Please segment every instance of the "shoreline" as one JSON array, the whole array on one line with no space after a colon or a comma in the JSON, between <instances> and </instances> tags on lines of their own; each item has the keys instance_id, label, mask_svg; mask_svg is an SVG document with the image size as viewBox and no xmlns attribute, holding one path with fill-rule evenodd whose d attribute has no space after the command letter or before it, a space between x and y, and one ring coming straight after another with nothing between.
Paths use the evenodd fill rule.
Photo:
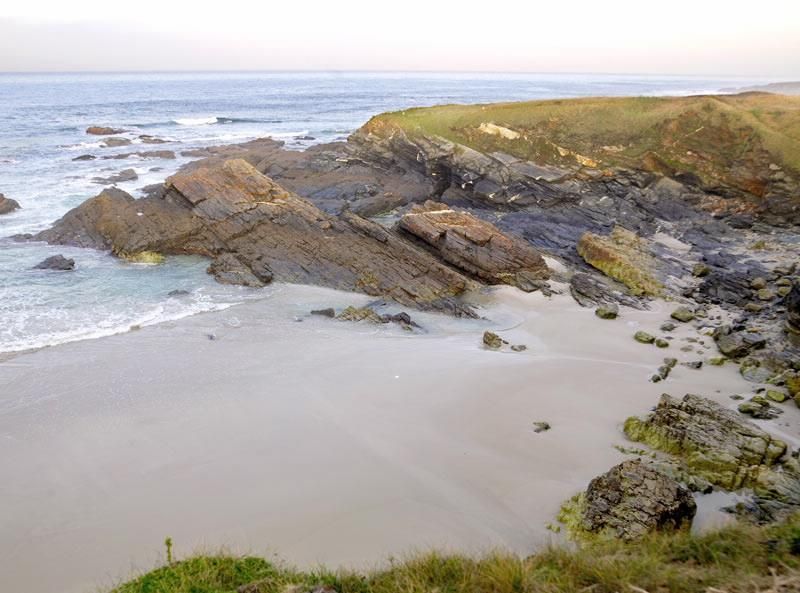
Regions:
<instances>
[{"instance_id":1,"label":"shoreline","mask_svg":"<svg viewBox=\"0 0 800 593\"><path fill-rule=\"evenodd\" d=\"M366 304L371 297L312 287L286 285L272 297L108 337L54 346L0 362L0 393L15 394L0 407L0 433L5 450L0 466L12 487L5 487L0 544L7 582L30 591L80 591L154 565L164 537L172 537L179 553L220 544L254 552L276 551L291 564L365 567L417 549L437 548L475 553L498 547L524 555L559 537L546 529L562 503L595 476L626 457L612 446L627 442L619 427L627 416L647 412L662 393L700 393L732 408L731 393L752 389L730 365L694 370L679 366L666 382L654 384L647 380L664 356L700 358L678 351L678 341L694 329L681 326L668 350L640 344L631 339L637 328L653 330L669 316L668 304L654 300L650 312L624 308L616 321L603 321L564 294L549 298L505 287L491 291L481 312L490 320L466 320L410 311L427 333L411 335L398 327L338 321L306 315L313 308ZM527 344L525 352L492 352L481 346L482 330L491 328L513 343ZM788 409L782 418L765 424L771 428L793 420L800 412ZM546 420L553 428L534 434L531 423ZM781 427L796 445L800 436L794 428ZM53 568L45 575L35 569L43 561Z\"/></svg>"}]
</instances>

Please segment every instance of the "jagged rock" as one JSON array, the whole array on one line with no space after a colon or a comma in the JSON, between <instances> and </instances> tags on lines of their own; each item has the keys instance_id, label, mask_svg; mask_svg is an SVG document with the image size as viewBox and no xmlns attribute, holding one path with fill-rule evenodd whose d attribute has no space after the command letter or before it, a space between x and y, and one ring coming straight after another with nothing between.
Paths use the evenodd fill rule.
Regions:
<instances>
[{"instance_id":1,"label":"jagged rock","mask_svg":"<svg viewBox=\"0 0 800 593\"><path fill-rule=\"evenodd\" d=\"M620 227L615 227L611 234L606 237L586 232L581 238L577 246L578 253L587 263L601 271L608 276L624 284L634 296L659 296L663 291L663 287L653 273L653 261L646 248L644 241L634 233Z\"/></svg>"},{"instance_id":2,"label":"jagged rock","mask_svg":"<svg viewBox=\"0 0 800 593\"><path fill-rule=\"evenodd\" d=\"M616 304L612 303L610 304L605 304L598 306L595 312L596 316L602 319L611 320L617 318L619 313L619 308Z\"/></svg>"},{"instance_id":3,"label":"jagged rock","mask_svg":"<svg viewBox=\"0 0 800 593\"><path fill-rule=\"evenodd\" d=\"M105 135L109 136L117 134L124 133L125 130L102 126L91 126L86 129L86 134L93 135Z\"/></svg>"},{"instance_id":4,"label":"jagged rock","mask_svg":"<svg viewBox=\"0 0 800 593\"><path fill-rule=\"evenodd\" d=\"M626 540L637 539L652 531L675 529L690 525L698 508L690 491L675 480L639 459L626 461L614 467L606 473L593 479L586 490L581 526L589 532L611 532L614 536Z\"/></svg>"},{"instance_id":5,"label":"jagged rock","mask_svg":"<svg viewBox=\"0 0 800 593\"><path fill-rule=\"evenodd\" d=\"M51 256L34 266L34 269L65 271L70 271L75 269L75 263L74 259L66 258L63 255L60 254Z\"/></svg>"},{"instance_id":6,"label":"jagged rock","mask_svg":"<svg viewBox=\"0 0 800 593\"><path fill-rule=\"evenodd\" d=\"M470 275L490 284L510 284L526 291L536 290L549 278L549 271L541 255L524 240L505 234L490 223L477 218L467 212L453 209L442 203L428 201L421 205L416 205L399 220L399 228L420 240L444 260Z\"/></svg>"},{"instance_id":7,"label":"jagged rock","mask_svg":"<svg viewBox=\"0 0 800 593\"><path fill-rule=\"evenodd\" d=\"M682 306L675 309L671 314L671 318L684 323L691 321L695 318L695 314L689 307Z\"/></svg>"},{"instance_id":8,"label":"jagged rock","mask_svg":"<svg viewBox=\"0 0 800 593\"><path fill-rule=\"evenodd\" d=\"M20 208L19 203L13 199L7 198L2 194L0 194L0 215L7 214L15 210Z\"/></svg>"},{"instance_id":9,"label":"jagged rock","mask_svg":"<svg viewBox=\"0 0 800 593\"><path fill-rule=\"evenodd\" d=\"M485 331L482 340L484 345L489 348L494 349L498 349L502 347L502 345L508 343L493 332L489 331Z\"/></svg>"},{"instance_id":10,"label":"jagged rock","mask_svg":"<svg viewBox=\"0 0 800 593\"><path fill-rule=\"evenodd\" d=\"M600 303L609 302L610 296L604 287L596 280L586 273L575 273L570 280L570 292L574 299L583 307L588 307Z\"/></svg>"},{"instance_id":11,"label":"jagged rock","mask_svg":"<svg viewBox=\"0 0 800 593\"><path fill-rule=\"evenodd\" d=\"M110 250L119 256L147 251L169 254L198 254L212 257L233 254L237 262L263 283L271 275L276 281L320 285L394 299L402 304L474 316L471 310L458 302L456 298L477 285L451 268L438 262L432 255L408 242L391 230L347 212L338 217L325 214L309 202L287 191L241 159L201 163L168 179L164 191L138 200L119 190L109 189L69 212L50 229L36 235L37 240Z\"/></svg>"},{"instance_id":12,"label":"jagged rock","mask_svg":"<svg viewBox=\"0 0 800 593\"><path fill-rule=\"evenodd\" d=\"M773 467L787 450L787 445L731 411L708 399L690 394L679 400L663 394L655 411L643 420L636 417L629 418L624 425L625 434L633 440L647 444L654 448L681 457L691 471L726 489L736 489L753 485L760 467Z\"/></svg>"},{"instance_id":13,"label":"jagged rock","mask_svg":"<svg viewBox=\"0 0 800 593\"><path fill-rule=\"evenodd\" d=\"M733 332L729 326L724 326L715 330L714 337L715 341L720 352L727 357L737 359L747 356L751 351L764 348L766 344L766 339L760 334L742 331Z\"/></svg>"},{"instance_id":14,"label":"jagged rock","mask_svg":"<svg viewBox=\"0 0 800 593\"><path fill-rule=\"evenodd\" d=\"M187 296L191 293L189 291L182 289L175 289L175 290L168 291L167 296L172 297L178 297Z\"/></svg>"},{"instance_id":15,"label":"jagged rock","mask_svg":"<svg viewBox=\"0 0 800 593\"><path fill-rule=\"evenodd\" d=\"M104 185L111 185L124 182L133 181L139 178L134 169L129 168L121 171L108 177L94 177L92 180L93 183Z\"/></svg>"}]
</instances>

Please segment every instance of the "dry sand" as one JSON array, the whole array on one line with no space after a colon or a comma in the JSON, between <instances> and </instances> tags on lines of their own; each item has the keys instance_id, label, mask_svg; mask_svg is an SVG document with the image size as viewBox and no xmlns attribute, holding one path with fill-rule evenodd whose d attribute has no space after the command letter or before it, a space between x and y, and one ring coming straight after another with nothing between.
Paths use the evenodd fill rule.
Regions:
<instances>
[{"instance_id":1,"label":"dry sand","mask_svg":"<svg viewBox=\"0 0 800 593\"><path fill-rule=\"evenodd\" d=\"M679 352L680 340L664 351L632 340L637 328L657 333L671 306L657 303L650 312L624 310L617 321L602 321L564 295L550 299L501 288L486 300L486 321L455 320L431 314L413 315L429 331L413 336L398 327L347 323L305 315L312 308L366 302L365 298L317 288L285 286L266 300L108 338L74 343L20 355L0 363L0 589L33 593L90 592L159 562L164 538L171 535L178 555L225 545L233 551L272 554L301 565L374 567L388 557L433 547L477 553L497 546L525 554L557 536L546 529L563 501L625 456L612 446L626 443L619 426L628 415L648 412L662 392L702 394L734 407L730 394L752 392L732 365L691 370L678 365L668 381L655 385L648 380L665 355L693 361L705 356ZM521 353L488 351L481 346L481 332L488 327L529 348ZM549 421L552 430L536 435L532 422ZM788 408L779 428L796 414Z\"/></svg>"}]
</instances>

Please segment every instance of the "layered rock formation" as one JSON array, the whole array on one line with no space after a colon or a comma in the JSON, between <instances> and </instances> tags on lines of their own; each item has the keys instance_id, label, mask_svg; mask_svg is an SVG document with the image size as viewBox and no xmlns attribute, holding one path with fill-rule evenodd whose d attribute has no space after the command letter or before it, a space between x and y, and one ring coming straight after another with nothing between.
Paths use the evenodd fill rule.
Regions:
<instances>
[{"instance_id":1,"label":"layered rock formation","mask_svg":"<svg viewBox=\"0 0 800 593\"><path fill-rule=\"evenodd\" d=\"M325 214L309 202L282 188L242 159L211 163L171 177L161 195L137 200L119 190L109 189L67 214L50 229L34 237L48 242L111 250L120 257L134 257L143 251L169 254L200 254L216 259L209 270L225 281L262 285L274 279L286 282L315 284L392 298L401 303L426 308L461 310L455 299L473 286L469 279L439 262L424 250L410 244L392 231L351 213L336 217Z\"/></svg>"},{"instance_id":2,"label":"layered rock formation","mask_svg":"<svg viewBox=\"0 0 800 593\"><path fill-rule=\"evenodd\" d=\"M442 203L429 201L415 206L399 220L399 228L420 240L445 261L468 274L490 284L509 284L527 291L538 289L549 276L549 271L541 255L526 242L518 238L503 233L490 223L481 220L466 212L455 210Z\"/></svg>"}]
</instances>

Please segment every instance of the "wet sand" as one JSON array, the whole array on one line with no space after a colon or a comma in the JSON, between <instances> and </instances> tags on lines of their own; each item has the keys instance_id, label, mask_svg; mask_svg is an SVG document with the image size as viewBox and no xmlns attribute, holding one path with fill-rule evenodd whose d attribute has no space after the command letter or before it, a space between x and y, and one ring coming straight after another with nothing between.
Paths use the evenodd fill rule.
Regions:
<instances>
[{"instance_id":1,"label":"wet sand","mask_svg":"<svg viewBox=\"0 0 800 593\"><path fill-rule=\"evenodd\" d=\"M665 350L636 343L631 336L638 328L656 333L672 306L658 302L647 313L624 309L620 319L604 322L566 296L550 298L500 288L486 301L485 320L456 320L433 314L412 314L428 333L412 335L396 326L374 326L306 316L310 309L367 302L366 298L318 288L285 286L268 299L112 337L74 343L15 356L0 363L0 579L2 590L38 593L94 591L160 562L164 537L172 536L178 557L203 548L271 555L302 565L373 567L393 556L433 547L476 553L498 546L526 555L557 536L546 529L563 501L624 457L613 445L626 443L619 427L627 415L647 413L662 393L699 393L734 407L730 394L753 392L731 365L694 370L679 366L665 383L648 382L665 355L693 361L717 355L709 337L707 355L680 352L681 339ZM480 345L483 329L494 329L511 342L528 345L526 352L493 352ZM545 420L552 430L536 435L531 423ZM799 413L788 408L778 428ZM780 433L796 444L798 434Z\"/></svg>"}]
</instances>

